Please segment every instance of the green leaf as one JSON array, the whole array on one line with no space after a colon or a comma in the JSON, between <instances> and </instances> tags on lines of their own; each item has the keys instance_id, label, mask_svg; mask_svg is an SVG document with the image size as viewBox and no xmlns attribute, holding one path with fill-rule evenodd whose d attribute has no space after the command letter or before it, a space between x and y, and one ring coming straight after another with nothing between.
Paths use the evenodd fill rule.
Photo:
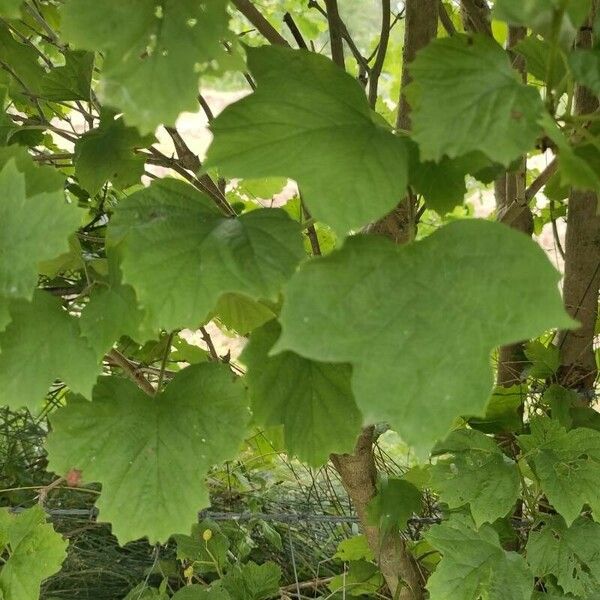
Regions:
<instances>
[{"instance_id":1,"label":"green leaf","mask_svg":"<svg viewBox=\"0 0 600 600\"><path fill-rule=\"evenodd\" d=\"M124 281L134 287L141 306L146 309L149 323L168 330L183 327L196 327L204 321L223 293L234 292L256 299L265 298L275 299L283 282L292 274L304 254L299 225L293 221L280 209L259 209L235 218L226 218L220 215L207 197L190 186L174 179L154 182L150 187L133 194L119 204L109 228L109 238L114 244L124 238L121 264Z\"/></svg>"},{"instance_id":2,"label":"green leaf","mask_svg":"<svg viewBox=\"0 0 600 600\"><path fill-rule=\"evenodd\" d=\"M535 575L539 577L554 576L564 592L578 597L593 598L600 588L600 554L598 550L598 541L600 537L600 524L584 518L577 518L569 528L561 517L556 515L545 515L543 528L530 532L527 547L527 559Z\"/></svg>"},{"instance_id":3,"label":"green leaf","mask_svg":"<svg viewBox=\"0 0 600 600\"><path fill-rule=\"evenodd\" d=\"M38 263L50 259L69 250L68 237L78 226L80 221L79 212L75 207L66 205L63 191L44 192L33 195L28 193L26 187L26 177L18 168L14 160L9 160L0 172L0 294L9 297L31 298L38 279Z\"/></svg>"},{"instance_id":4,"label":"green leaf","mask_svg":"<svg viewBox=\"0 0 600 600\"><path fill-rule=\"evenodd\" d=\"M485 433L520 432L523 427L523 417L521 413L521 408L525 399L525 392L522 386L518 385L507 387L500 386L495 388L493 393L486 407L485 412L483 417L469 417L468 422L470 426Z\"/></svg>"},{"instance_id":5,"label":"green leaf","mask_svg":"<svg viewBox=\"0 0 600 600\"><path fill-rule=\"evenodd\" d=\"M5 509L0 509L0 545L4 558L0 573L0 597L6 600L32 600L39 597L41 582L59 571L66 556L67 543L46 521L46 514L41 506L35 506L16 515Z\"/></svg>"},{"instance_id":6,"label":"green leaf","mask_svg":"<svg viewBox=\"0 0 600 600\"><path fill-rule=\"evenodd\" d=\"M203 480L212 465L234 457L244 437L248 417L243 386L235 381L231 372L226 365L205 363L191 366L177 373L163 392L154 397L147 396L130 381L114 377L101 378L94 389L93 403L73 396L66 406L51 416L52 430L47 441L51 471L64 474L73 468L79 469L86 481L102 482L102 494L97 504L102 519L111 522L113 531L121 543L147 536L151 543L165 542L171 534L188 530L199 509L210 504Z\"/></svg>"},{"instance_id":7,"label":"green leaf","mask_svg":"<svg viewBox=\"0 0 600 600\"><path fill-rule=\"evenodd\" d=\"M18 19L21 15L20 8L24 0L0 0L0 17L11 19Z\"/></svg>"},{"instance_id":8,"label":"green leaf","mask_svg":"<svg viewBox=\"0 0 600 600\"><path fill-rule=\"evenodd\" d=\"M329 589L335 594L354 596L373 595L381 588L384 583L383 577L378 568L374 563L363 560L349 561L347 570L343 574L335 575L328 584Z\"/></svg>"},{"instance_id":9,"label":"green leaf","mask_svg":"<svg viewBox=\"0 0 600 600\"><path fill-rule=\"evenodd\" d=\"M596 48L591 50L580 49L573 52L569 55L569 63L575 77L579 83L590 89L596 95L600 95L600 48Z\"/></svg>"},{"instance_id":10,"label":"green leaf","mask_svg":"<svg viewBox=\"0 0 600 600\"><path fill-rule=\"evenodd\" d=\"M551 327L571 327L575 323L566 315L556 286L559 276L539 247L527 237L500 224L478 220L459 220L443 227L420 242L401 247L379 236L356 236L348 239L342 249L303 265L287 285L281 319L284 332L272 351L292 350L310 359L326 362L347 362L353 365L352 391L367 423L387 421L409 443L423 451L446 434L455 416L482 414L493 384L488 353L496 346L532 337Z\"/></svg>"},{"instance_id":11,"label":"green leaf","mask_svg":"<svg viewBox=\"0 0 600 600\"><path fill-rule=\"evenodd\" d=\"M413 107L413 139L418 142L423 160L440 161L445 154L452 158L474 151L480 151L494 161L507 166L515 159L532 148L541 129L537 122L544 107L537 91L521 83L505 51L495 42L486 36L478 35L472 36L456 35L449 38L435 40L419 53L410 68L414 81L411 92ZM444 109L440 111L440 98L444 99Z\"/></svg>"},{"instance_id":12,"label":"green leaf","mask_svg":"<svg viewBox=\"0 0 600 600\"><path fill-rule=\"evenodd\" d=\"M0 295L0 332L2 332L9 323L11 319L9 309L9 301L4 297Z\"/></svg>"},{"instance_id":13,"label":"green leaf","mask_svg":"<svg viewBox=\"0 0 600 600\"><path fill-rule=\"evenodd\" d=\"M59 301L43 291L36 291L31 302L23 300L13 300L8 307L13 320L0 335L0 405L8 405L14 408L26 406L32 410L36 410L56 378L60 379L74 391L89 397L99 371L98 363L92 350L81 336L77 320L69 316Z\"/></svg>"},{"instance_id":14,"label":"green leaf","mask_svg":"<svg viewBox=\"0 0 600 600\"><path fill-rule=\"evenodd\" d=\"M201 585L193 585L184 587L179 590L172 596L172 600L229 600L230 598L229 594L219 585L216 584L210 587Z\"/></svg>"},{"instance_id":15,"label":"green leaf","mask_svg":"<svg viewBox=\"0 0 600 600\"><path fill-rule=\"evenodd\" d=\"M117 284L109 286L101 285L95 288L90 295L90 300L81 312L80 325L82 334L88 341L99 359L112 348L113 344L123 335L137 340L140 336L140 329L143 318L143 312L138 308L135 293L130 286Z\"/></svg>"},{"instance_id":16,"label":"green leaf","mask_svg":"<svg viewBox=\"0 0 600 600\"><path fill-rule=\"evenodd\" d=\"M98 193L106 181L111 181L117 188L124 189L139 182L144 172L145 157L134 153L134 148L144 146L145 142L139 135L136 129L125 126L121 118L115 118L111 113L103 115L99 128L88 131L79 138L75 145L75 174L81 186L92 195Z\"/></svg>"},{"instance_id":17,"label":"green leaf","mask_svg":"<svg viewBox=\"0 0 600 600\"><path fill-rule=\"evenodd\" d=\"M412 483L396 477L382 480L379 484L376 496L372 498L367 507L367 513L370 524L377 525L384 536L390 533L396 533L406 529L408 520L414 513L419 514L423 504L421 492Z\"/></svg>"},{"instance_id":18,"label":"green leaf","mask_svg":"<svg viewBox=\"0 0 600 600\"><path fill-rule=\"evenodd\" d=\"M578 517L584 504L588 504L596 516L600 516L600 457L600 432L585 428L572 429L567 432L557 421L544 417L534 419L531 423L531 434L520 436L518 442L527 454L527 458L540 482L541 488L554 508L563 516L569 526Z\"/></svg>"},{"instance_id":19,"label":"green leaf","mask_svg":"<svg viewBox=\"0 0 600 600\"><path fill-rule=\"evenodd\" d=\"M407 183L407 159L406 143L374 119L361 86L350 76L325 57L312 52L274 47L247 48L248 65L258 84L256 92L225 109L211 124L214 139L208 151L204 168L217 167L224 176L249 178L279 176L291 177L298 182L305 202L313 217L330 225L339 234L355 229L391 211L404 195Z\"/></svg>"},{"instance_id":20,"label":"green leaf","mask_svg":"<svg viewBox=\"0 0 600 600\"><path fill-rule=\"evenodd\" d=\"M540 379L546 379L552 377L558 369L560 361L558 347L550 343L546 346L538 340L529 341L525 346L525 354L527 358L532 364L528 371L529 376Z\"/></svg>"},{"instance_id":21,"label":"green leaf","mask_svg":"<svg viewBox=\"0 0 600 600\"><path fill-rule=\"evenodd\" d=\"M580 26L585 20L590 12L591 0L495 0L493 14L495 18L516 25L524 26L532 29L537 33L544 35L551 42L557 41L566 48L573 42Z\"/></svg>"},{"instance_id":22,"label":"green leaf","mask_svg":"<svg viewBox=\"0 0 600 600\"><path fill-rule=\"evenodd\" d=\"M53 69L42 78L41 85L41 95L45 100L56 101L73 101L77 100L90 101L90 91L94 61L94 53L64 50L65 64Z\"/></svg>"},{"instance_id":23,"label":"green leaf","mask_svg":"<svg viewBox=\"0 0 600 600\"><path fill-rule=\"evenodd\" d=\"M354 400L350 386L351 369L348 365L314 362L292 352L285 352L272 357L268 355L280 332L280 326L274 319L254 332L240 359L248 366L246 378L255 419L263 427L284 425L285 446L288 452L313 466L319 466L325 463L331 453L351 452L360 432L362 420Z\"/></svg>"},{"instance_id":24,"label":"green leaf","mask_svg":"<svg viewBox=\"0 0 600 600\"><path fill-rule=\"evenodd\" d=\"M482 598L489 600L530 600L533 589L533 578L523 557L513 552L505 552L500 544L497 534L491 526L485 524L477 531L464 524L450 521L433 527L424 536L444 556L427 584L431 600L478 600Z\"/></svg>"},{"instance_id":25,"label":"green leaf","mask_svg":"<svg viewBox=\"0 0 600 600\"><path fill-rule=\"evenodd\" d=\"M123 600L168 600L169 596L154 587L149 587L147 582L142 582L132 589Z\"/></svg>"},{"instance_id":26,"label":"green leaf","mask_svg":"<svg viewBox=\"0 0 600 600\"><path fill-rule=\"evenodd\" d=\"M514 506L520 491L520 481L518 468L514 461L505 456L493 439L475 430L461 429L453 432L435 450L436 455L451 454L450 458L440 460L430 468L432 487L440 493L440 498L452 509L468 504L477 527L486 522L493 523L496 519L507 515Z\"/></svg>"},{"instance_id":27,"label":"green leaf","mask_svg":"<svg viewBox=\"0 0 600 600\"><path fill-rule=\"evenodd\" d=\"M526 61L527 71L540 82L546 82L549 86L553 88L559 85L567 75L567 70L565 64L564 55L559 55L555 60L549 61L552 54L552 46L549 42L534 35L529 35L515 45L514 51L524 57ZM552 68L551 72L548 71Z\"/></svg>"},{"instance_id":28,"label":"green leaf","mask_svg":"<svg viewBox=\"0 0 600 600\"><path fill-rule=\"evenodd\" d=\"M374 559L374 555L367 542L366 536L361 534L341 541L338 545L334 558L337 558L343 561L357 561L363 559L370 561Z\"/></svg>"},{"instance_id":29,"label":"green leaf","mask_svg":"<svg viewBox=\"0 0 600 600\"><path fill-rule=\"evenodd\" d=\"M567 429L571 428L573 424L573 418L571 414L572 408L578 403L579 399L578 395L575 391L563 387L557 384L552 384L543 392L542 400L549 408L553 419L559 421L561 425Z\"/></svg>"},{"instance_id":30,"label":"green leaf","mask_svg":"<svg viewBox=\"0 0 600 600\"><path fill-rule=\"evenodd\" d=\"M206 520L192 525L191 535L175 534L173 538L177 545L177 559L193 562L194 571L200 574L221 572L228 563L228 552L230 545L228 538L223 534L217 523Z\"/></svg>"},{"instance_id":31,"label":"green leaf","mask_svg":"<svg viewBox=\"0 0 600 600\"><path fill-rule=\"evenodd\" d=\"M224 325L229 329L232 329L243 335L249 333L272 319L277 315L267 306L263 303L253 300L241 294L229 293L221 296L218 301L215 310L215 317Z\"/></svg>"},{"instance_id":32,"label":"green leaf","mask_svg":"<svg viewBox=\"0 0 600 600\"><path fill-rule=\"evenodd\" d=\"M74 48L104 52L98 95L102 102L121 111L127 124L138 128L142 134L153 132L159 124L173 125L180 112L196 110L199 72L209 70L211 61L221 61L227 54L220 41L227 37L228 17L225 0L168 0L159 5L153 0L138 0L125 2L109 0L99 3L95 0L68 0L61 9L63 37Z\"/></svg>"},{"instance_id":33,"label":"green leaf","mask_svg":"<svg viewBox=\"0 0 600 600\"><path fill-rule=\"evenodd\" d=\"M236 565L229 570L221 580L220 583L227 592L232 600L265 600L268 598L277 596L279 593L279 584L282 574L280 567L276 564L269 561L259 565L251 561L242 565Z\"/></svg>"}]
</instances>

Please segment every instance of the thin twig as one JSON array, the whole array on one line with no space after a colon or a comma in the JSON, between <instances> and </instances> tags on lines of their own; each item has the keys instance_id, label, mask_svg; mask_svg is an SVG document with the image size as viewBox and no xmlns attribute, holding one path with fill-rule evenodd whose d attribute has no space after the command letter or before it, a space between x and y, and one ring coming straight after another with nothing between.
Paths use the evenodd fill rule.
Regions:
<instances>
[{"instance_id":1,"label":"thin twig","mask_svg":"<svg viewBox=\"0 0 600 600\"><path fill-rule=\"evenodd\" d=\"M119 366L132 381L141 389L149 395L154 395L156 392L154 388L148 380L143 376L137 370L123 354L116 349L113 349L107 353L106 357L107 361Z\"/></svg>"},{"instance_id":2,"label":"thin twig","mask_svg":"<svg viewBox=\"0 0 600 600\"><path fill-rule=\"evenodd\" d=\"M456 35L457 31L451 19L443 2L439 1L439 18L442 25L449 36Z\"/></svg>"},{"instance_id":3,"label":"thin twig","mask_svg":"<svg viewBox=\"0 0 600 600\"><path fill-rule=\"evenodd\" d=\"M391 9L390 0L381 0L382 10L382 15L381 30L377 54L372 68L370 73L368 97L371 108L375 108L377 97L379 78L381 74L387 52L390 33Z\"/></svg>"},{"instance_id":4,"label":"thin twig","mask_svg":"<svg viewBox=\"0 0 600 600\"><path fill-rule=\"evenodd\" d=\"M345 63L342 36L342 22L338 9L337 0L325 0L329 30L331 51L331 55L333 62L343 69L345 69Z\"/></svg>"},{"instance_id":5,"label":"thin twig","mask_svg":"<svg viewBox=\"0 0 600 600\"><path fill-rule=\"evenodd\" d=\"M307 49L308 47L303 37L292 16L289 12L286 12L283 18L284 23L287 25L299 48Z\"/></svg>"},{"instance_id":6,"label":"thin twig","mask_svg":"<svg viewBox=\"0 0 600 600\"><path fill-rule=\"evenodd\" d=\"M254 5L250 0L232 0L232 2L236 7L246 18L271 44L285 46L289 46L288 42L277 31Z\"/></svg>"},{"instance_id":7,"label":"thin twig","mask_svg":"<svg viewBox=\"0 0 600 600\"><path fill-rule=\"evenodd\" d=\"M171 332L168 337L165 348L165 351L162 360L158 379L157 388L158 393L161 389L166 370L167 361L170 354L173 338L175 334L174 332Z\"/></svg>"},{"instance_id":8,"label":"thin twig","mask_svg":"<svg viewBox=\"0 0 600 600\"><path fill-rule=\"evenodd\" d=\"M202 338L208 347L209 353L214 360L220 361L220 357L215 347L211 337L205 327L200 327L199 331L200 330Z\"/></svg>"}]
</instances>

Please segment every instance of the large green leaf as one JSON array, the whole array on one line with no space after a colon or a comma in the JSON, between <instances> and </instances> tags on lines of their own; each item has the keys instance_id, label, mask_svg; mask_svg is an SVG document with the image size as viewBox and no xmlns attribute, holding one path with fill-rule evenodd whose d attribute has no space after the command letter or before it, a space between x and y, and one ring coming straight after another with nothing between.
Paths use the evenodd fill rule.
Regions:
<instances>
[{"instance_id":1,"label":"large green leaf","mask_svg":"<svg viewBox=\"0 0 600 600\"><path fill-rule=\"evenodd\" d=\"M497 0L494 4L494 17L514 25L524 26L532 29L537 33L544 35L549 42L560 43L566 47L570 46L577 34L580 25L584 22L590 11L591 5L591 0Z\"/></svg>"},{"instance_id":2,"label":"large green leaf","mask_svg":"<svg viewBox=\"0 0 600 600\"><path fill-rule=\"evenodd\" d=\"M141 305L147 310L150 322L161 328L197 327L215 307L220 296L228 292L235 292L255 298L276 298L281 286L294 271L304 254L299 225L293 221L280 209L258 209L236 218L226 218L220 215L207 197L190 186L174 179L159 181L129 197L119 205L109 228L109 237L114 244L123 239L122 262L123 280L134 288Z\"/></svg>"},{"instance_id":3,"label":"large green leaf","mask_svg":"<svg viewBox=\"0 0 600 600\"><path fill-rule=\"evenodd\" d=\"M102 494L97 504L102 519L111 522L113 531L121 543L147 535L151 543L164 542L174 533L187 531L196 518L198 510L209 505L209 500L204 481L208 470L212 465L234 457L243 439L249 414L245 402L245 392L226 365L204 363L188 367L177 374L162 393L155 397L149 397L128 380L112 377L102 378L94 389L93 401L89 402L79 397L72 397L66 407L53 414L51 420L53 429L47 442L51 470L63 474L76 467L82 472L84 480L102 482Z\"/></svg>"},{"instance_id":4,"label":"large green leaf","mask_svg":"<svg viewBox=\"0 0 600 600\"><path fill-rule=\"evenodd\" d=\"M89 52L64 50L65 64L53 69L43 77L41 84L41 94L45 100L61 101L78 100L89 101L94 58L94 54Z\"/></svg>"},{"instance_id":5,"label":"large green leaf","mask_svg":"<svg viewBox=\"0 0 600 600\"><path fill-rule=\"evenodd\" d=\"M257 91L229 107L211 123L214 140L208 151L205 167L217 167L226 176L251 178L277 176L291 177L298 182L305 202L314 217L329 224L341 235L390 212L403 196L407 183L407 144L375 119L360 85L351 77L323 56L303 50L293 50L277 47L247 48L249 68L257 81Z\"/></svg>"},{"instance_id":6,"label":"large green leaf","mask_svg":"<svg viewBox=\"0 0 600 600\"><path fill-rule=\"evenodd\" d=\"M79 211L74 207L66 204L62 189L34 194L28 193L26 187L26 175L22 173L13 159L6 162L0 173L0 294L10 297L31 298L38 279L38 263L53 258L69 249L68 237L78 227L80 220Z\"/></svg>"},{"instance_id":7,"label":"large green leaf","mask_svg":"<svg viewBox=\"0 0 600 600\"><path fill-rule=\"evenodd\" d=\"M459 522L450 521L433 527L424 537L444 556L426 585L432 600L530 600L533 589L533 578L523 557L513 552L505 552L500 544L498 535L490 525L484 525L477 531Z\"/></svg>"},{"instance_id":8,"label":"large green leaf","mask_svg":"<svg viewBox=\"0 0 600 600\"><path fill-rule=\"evenodd\" d=\"M66 555L67 542L46 522L46 515L42 507L36 506L18 514L13 514L7 509L0 510L0 550L5 558L0 569L0 597L4 600L33 600L39 597L41 583L59 570Z\"/></svg>"},{"instance_id":9,"label":"large green leaf","mask_svg":"<svg viewBox=\"0 0 600 600\"><path fill-rule=\"evenodd\" d=\"M105 103L122 111L127 124L137 126L143 134L150 133L161 123L173 125L179 113L186 110L193 111L197 108L198 81L199 73L210 68L211 61L218 61L227 55L220 41L227 36L228 17L226 0L167 0L159 4L153 0L103 0L67 0L62 10L62 30L64 37L73 47L93 51L102 51L104 56L99 86L99 97Z\"/></svg>"},{"instance_id":10,"label":"large green leaf","mask_svg":"<svg viewBox=\"0 0 600 600\"><path fill-rule=\"evenodd\" d=\"M480 151L494 161L507 166L520 155L532 149L541 130L537 121L544 109L538 91L521 83L505 51L494 41L486 36L478 35L472 36L456 35L449 38L435 40L419 53L410 68L414 81L411 91L413 138L419 145L422 159L438 161L445 155L452 158L474 151ZM443 111L439 103L443 97Z\"/></svg>"},{"instance_id":11,"label":"large green leaf","mask_svg":"<svg viewBox=\"0 0 600 600\"><path fill-rule=\"evenodd\" d=\"M595 516L600 517L600 440L600 431L584 428L578 428L567 431L556 421L545 417L534 419L531 424L531 434L520 436L519 441L540 482L542 490L556 510L563 516L569 526L579 516L584 504L588 504Z\"/></svg>"},{"instance_id":12,"label":"large green leaf","mask_svg":"<svg viewBox=\"0 0 600 600\"><path fill-rule=\"evenodd\" d=\"M574 323L565 313L557 287L559 276L537 244L524 235L501 224L478 220L462 220L446 225L422 241L401 248L379 236L358 236L348 239L342 249L303 265L287 285L281 319L284 332L273 351L291 350L310 359L328 362L347 362L353 365L352 388L366 422L388 421L406 440L423 451L447 433L453 419L460 415L481 415L493 385L488 353L496 346L531 337L551 327L571 327Z\"/></svg>"},{"instance_id":13,"label":"large green leaf","mask_svg":"<svg viewBox=\"0 0 600 600\"><path fill-rule=\"evenodd\" d=\"M493 523L497 518L504 517L512 509L519 495L520 481L517 465L509 458L505 456L493 439L475 430L461 429L453 432L436 449L436 454L451 454L450 458L440 460L430 468L432 487L439 491L441 500L447 503L450 508L458 508L466 504L470 507L471 513L477 526L486 522Z\"/></svg>"},{"instance_id":14,"label":"large green leaf","mask_svg":"<svg viewBox=\"0 0 600 600\"><path fill-rule=\"evenodd\" d=\"M561 517L556 515L545 515L542 529L530 532L527 547L527 559L535 575L539 577L554 576L564 592L578 597L593 598L600 588L600 553L598 549L598 543L600 539L600 524L584 518L578 518L569 528Z\"/></svg>"},{"instance_id":15,"label":"large green leaf","mask_svg":"<svg viewBox=\"0 0 600 600\"><path fill-rule=\"evenodd\" d=\"M144 142L135 128L125 126L121 118L115 119L113 115L109 113L103 116L99 128L88 131L79 138L75 145L75 173L81 186L92 195L100 191L103 184L109 180L117 187L122 189L139 182L144 172L145 157L133 152L134 148L143 146Z\"/></svg>"},{"instance_id":16,"label":"large green leaf","mask_svg":"<svg viewBox=\"0 0 600 600\"><path fill-rule=\"evenodd\" d=\"M240 359L248 366L246 378L255 418L260 425L266 427L283 425L286 449L289 453L314 466L320 466L326 462L330 453L351 452L359 434L362 420L354 400L350 385L351 368L347 365L316 362L304 358L292 352L286 352L273 356L268 355L280 332L280 325L273 320L254 332Z\"/></svg>"},{"instance_id":17,"label":"large green leaf","mask_svg":"<svg viewBox=\"0 0 600 600\"><path fill-rule=\"evenodd\" d=\"M89 397L99 371L98 363L92 350L81 336L77 320L69 316L57 299L42 291L36 291L31 302L23 300L13 300L9 305L12 321L0 335L0 405L8 405L15 408L26 406L33 410L37 408L55 379L61 379L74 391Z\"/></svg>"}]
</instances>

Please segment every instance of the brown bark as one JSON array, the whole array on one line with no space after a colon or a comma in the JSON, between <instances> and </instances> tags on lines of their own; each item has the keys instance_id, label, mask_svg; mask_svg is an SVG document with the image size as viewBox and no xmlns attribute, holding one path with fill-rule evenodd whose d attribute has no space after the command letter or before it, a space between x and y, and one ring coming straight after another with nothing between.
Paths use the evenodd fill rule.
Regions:
<instances>
[{"instance_id":1,"label":"brown bark","mask_svg":"<svg viewBox=\"0 0 600 600\"><path fill-rule=\"evenodd\" d=\"M331 53L333 62L345 70L344 47L343 49L342 24L338 9L337 0L325 0L329 30Z\"/></svg>"},{"instance_id":2,"label":"brown bark","mask_svg":"<svg viewBox=\"0 0 600 600\"><path fill-rule=\"evenodd\" d=\"M377 474L372 447L374 430L372 426L364 429L358 440L353 454L331 455L331 461L340 475L344 486L356 509L362 528L370 547L373 551L390 592L398 600L420 600L424 598L423 580L416 564L400 535L391 534L381 538L378 527L367 524L366 510L368 503L376 495L376 478Z\"/></svg>"},{"instance_id":3,"label":"brown bark","mask_svg":"<svg viewBox=\"0 0 600 600\"><path fill-rule=\"evenodd\" d=\"M505 223L511 227L524 233L530 237L533 232L533 216L526 199L526 160L522 159L518 170L504 173L495 183L495 192L498 220ZM507 387L521 383L523 370L527 364L523 341L503 346L498 350L497 385ZM525 37L527 32L525 28L517 27L509 27L508 46L509 50ZM526 82L526 65L523 57L515 54L511 54L513 67L521 74L522 79ZM514 205L522 207L520 214L509 222L505 221L503 217L509 214L508 208Z\"/></svg>"},{"instance_id":4,"label":"brown bark","mask_svg":"<svg viewBox=\"0 0 600 600\"><path fill-rule=\"evenodd\" d=\"M565 252L565 273L563 287L563 294L565 306L570 315L582 324L578 330L562 332L559 338L560 359L559 380L562 385L579 390L586 396L592 394L597 372L593 346L594 329L598 314L598 299L600 291L600 217L597 213L598 194L573 190L569 196L568 207ZM589 114L597 111L599 107L598 98L588 89L578 86L575 92L574 110L577 115ZM578 37L577 46L581 48L591 48L593 40L590 24L592 23L600 2L595 0L587 27L582 28Z\"/></svg>"},{"instance_id":5,"label":"brown bark","mask_svg":"<svg viewBox=\"0 0 600 600\"><path fill-rule=\"evenodd\" d=\"M464 27L466 31L482 33L492 36L490 13L490 9L487 0L461 0L461 15Z\"/></svg>"},{"instance_id":6,"label":"brown bark","mask_svg":"<svg viewBox=\"0 0 600 600\"><path fill-rule=\"evenodd\" d=\"M423 578L415 561L401 536L392 534L380 538L378 527L367 524L366 515L367 505L376 494L376 470L373 453L373 427L366 427L360 436L353 454L332 455L331 459L355 507L367 540L377 559L381 571L393 597L397 600L422 600L425 596ZM439 10L439 0L407 0L405 7L405 32L403 54L402 91L410 81L408 68L416 53L436 36ZM410 193L392 212L367 228L366 232L384 235L400 245L414 240L416 199ZM401 91L397 122L398 129L410 129L410 107Z\"/></svg>"}]
</instances>

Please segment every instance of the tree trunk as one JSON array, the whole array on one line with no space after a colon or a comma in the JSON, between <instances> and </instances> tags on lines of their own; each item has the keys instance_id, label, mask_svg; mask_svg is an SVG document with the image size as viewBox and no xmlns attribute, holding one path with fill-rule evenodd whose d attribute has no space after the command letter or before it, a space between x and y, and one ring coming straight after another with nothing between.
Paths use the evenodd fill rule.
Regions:
<instances>
[{"instance_id":1,"label":"tree trunk","mask_svg":"<svg viewBox=\"0 0 600 600\"><path fill-rule=\"evenodd\" d=\"M424 580L402 537L398 534L390 534L382 538L377 527L368 524L366 517L367 505L376 494L376 482L377 474L373 453L373 426L364 429L358 440L354 454L332 455L331 459L353 504L370 547L373 551L390 592L396 600L421 600L425 597ZM410 108L404 95L405 86L410 82L409 66L417 51L425 46L436 36L439 11L439 0L407 0L405 7L405 31L403 53L402 85L397 120L397 129L410 130ZM414 240L416 199L410 191L394 210L377 222L366 228L366 232L384 235L396 243L403 244Z\"/></svg>"},{"instance_id":2,"label":"tree trunk","mask_svg":"<svg viewBox=\"0 0 600 600\"><path fill-rule=\"evenodd\" d=\"M598 315L598 299L600 288L600 217L597 213L598 197L596 193L573 190L569 196L565 253L565 272L563 290L565 306L570 315L582 324L578 330L562 332L559 338L560 359L559 380L562 385L580 391L588 400L592 397L597 370L593 346L594 329ZM575 113L579 115L592 113L598 110L598 98L588 89L579 85L575 92ZM591 27L599 2L595 0L587 28L582 28L578 37L577 46L583 48L591 48L593 41Z\"/></svg>"}]
</instances>

